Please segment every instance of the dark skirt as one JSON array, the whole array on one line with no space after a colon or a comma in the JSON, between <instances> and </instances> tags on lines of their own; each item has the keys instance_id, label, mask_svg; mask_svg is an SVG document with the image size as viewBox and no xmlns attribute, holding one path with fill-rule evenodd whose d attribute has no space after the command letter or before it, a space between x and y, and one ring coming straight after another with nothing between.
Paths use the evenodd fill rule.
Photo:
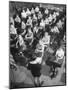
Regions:
<instances>
[{"instance_id":1,"label":"dark skirt","mask_svg":"<svg viewBox=\"0 0 68 90\"><path fill-rule=\"evenodd\" d=\"M31 70L32 75L35 77L40 77L41 73L40 71L41 69L41 64L28 64L28 69Z\"/></svg>"}]
</instances>

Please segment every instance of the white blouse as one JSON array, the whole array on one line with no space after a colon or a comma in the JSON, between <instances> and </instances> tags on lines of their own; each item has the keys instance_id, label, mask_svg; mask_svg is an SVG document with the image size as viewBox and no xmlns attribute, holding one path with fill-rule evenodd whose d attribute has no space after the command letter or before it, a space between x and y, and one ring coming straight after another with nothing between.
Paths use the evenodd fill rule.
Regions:
<instances>
[{"instance_id":1,"label":"white blouse","mask_svg":"<svg viewBox=\"0 0 68 90\"><path fill-rule=\"evenodd\" d=\"M26 12L22 12L21 14L22 18L26 18L27 17Z\"/></svg>"},{"instance_id":2,"label":"white blouse","mask_svg":"<svg viewBox=\"0 0 68 90\"><path fill-rule=\"evenodd\" d=\"M17 34L16 27L15 29L14 25L11 25L10 28L10 34Z\"/></svg>"}]
</instances>

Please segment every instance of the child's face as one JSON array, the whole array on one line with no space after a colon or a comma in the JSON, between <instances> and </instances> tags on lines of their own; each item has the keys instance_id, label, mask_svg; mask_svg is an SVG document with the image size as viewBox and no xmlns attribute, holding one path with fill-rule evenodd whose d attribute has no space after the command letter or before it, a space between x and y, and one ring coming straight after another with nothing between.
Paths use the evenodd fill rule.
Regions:
<instances>
[{"instance_id":1,"label":"child's face","mask_svg":"<svg viewBox=\"0 0 68 90\"><path fill-rule=\"evenodd\" d=\"M48 36L48 33L46 31L45 36Z\"/></svg>"}]
</instances>

